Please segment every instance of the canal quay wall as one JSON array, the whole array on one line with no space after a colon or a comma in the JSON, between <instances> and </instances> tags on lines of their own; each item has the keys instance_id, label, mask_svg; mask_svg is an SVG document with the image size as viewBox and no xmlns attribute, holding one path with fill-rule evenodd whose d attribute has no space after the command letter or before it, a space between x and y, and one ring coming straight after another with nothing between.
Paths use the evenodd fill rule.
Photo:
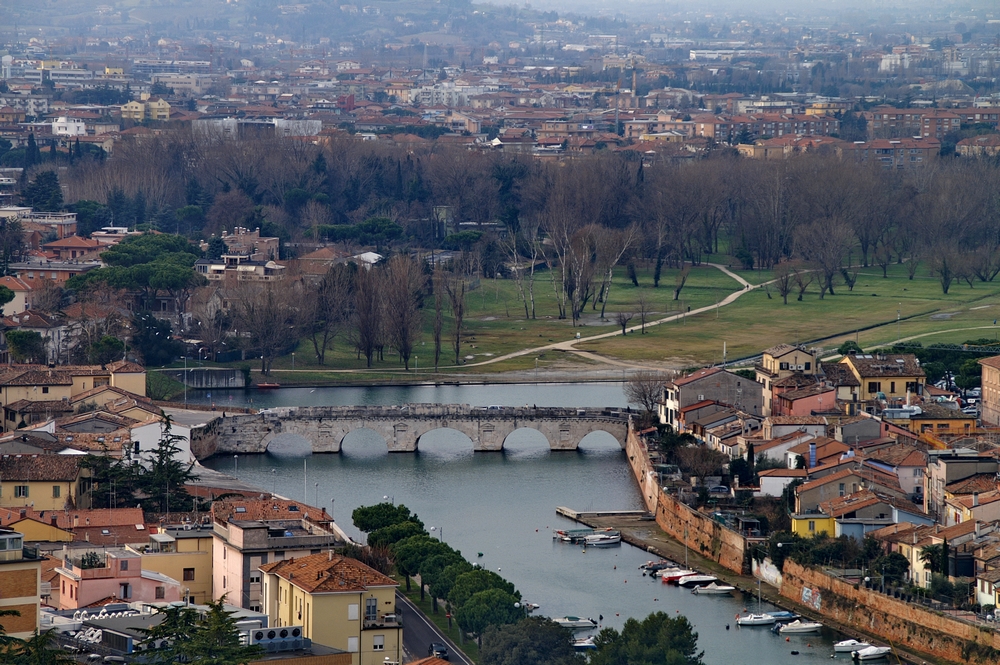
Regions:
<instances>
[{"instance_id":1,"label":"canal quay wall","mask_svg":"<svg viewBox=\"0 0 1000 665\"><path fill-rule=\"evenodd\" d=\"M665 533L727 569L738 574L743 574L746 569L747 541L742 535L662 492L658 482L658 475L653 468L645 445L631 426L626 441L626 449L632 469L640 488L646 508L655 518L656 523Z\"/></svg>"},{"instance_id":2,"label":"canal quay wall","mask_svg":"<svg viewBox=\"0 0 1000 665\"><path fill-rule=\"evenodd\" d=\"M894 644L952 662L974 663L985 665L1000 662L1000 634L991 628L978 626L844 581L786 559L783 566L780 593L782 597L816 610L821 616L864 633L876 635Z\"/></svg>"},{"instance_id":3,"label":"canal quay wall","mask_svg":"<svg viewBox=\"0 0 1000 665\"><path fill-rule=\"evenodd\" d=\"M753 575L778 588L778 597L771 600L821 620L845 632L882 638L902 650L953 663L969 663L983 665L1000 663L1000 633L989 627L981 626L853 584L829 575L817 568L803 566L787 558L780 572L767 560L763 566L753 565ZM695 550L702 556L739 575L749 575L745 554L749 549L746 540L738 533L729 529L662 492L645 444L631 427L626 442L626 451L648 511L656 516L656 525L675 540ZM614 527L612 520L599 520L602 527ZM737 584L741 581L734 578L726 581Z\"/></svg>"}]
</instances>

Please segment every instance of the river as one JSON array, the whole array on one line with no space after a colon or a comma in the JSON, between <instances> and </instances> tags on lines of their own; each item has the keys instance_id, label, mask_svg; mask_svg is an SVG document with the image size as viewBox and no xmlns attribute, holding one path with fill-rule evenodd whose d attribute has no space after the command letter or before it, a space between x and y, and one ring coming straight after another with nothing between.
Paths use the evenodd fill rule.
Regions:
<instances>
[{"instance_id":1,"label":"river","mask_svg":"<svg viewBox=\"0 0 1000 665\"><path fill-rule=\"evenodd\" d=\"M540 615L604 617L603 625L620 628L627 617L641 618L654 611L685 614L697 629L707 665L753 665L829 661L835 635L826 629L822 635L778 637L765 628L736 628L734 615L757 604L753 598L700 596L643 576L637 567L650 558L646 552L630 546L582 551L580 547L552 541L552 529L580 526L555 514L557 505L580 510L641 509L641 499L622 450L609 434L589 434L577 452L551 452L541 435L522 431L502 453L473 453L468 438L450 429L423 436L418 453L389 455L381 438L365 430L348 435L340 455L314 455L307 458L305 476L302 459L282 459L267 455L239 456L237 476L241 479L280 494L332 509L336 520L352 537L361 537L349 520L352 509L389 499L412 508L432 531L466 556L512 581L527 601L540 604ZM258 395L255 407L307 404L372 404L426 402L515 405L529 403L547 406L599 406L624 404L620 383L575 385L429 386L350 388L284 389ZM205 465L233 474L234 460L227 456L208 460Z\"/></svg>"}]
</instances>

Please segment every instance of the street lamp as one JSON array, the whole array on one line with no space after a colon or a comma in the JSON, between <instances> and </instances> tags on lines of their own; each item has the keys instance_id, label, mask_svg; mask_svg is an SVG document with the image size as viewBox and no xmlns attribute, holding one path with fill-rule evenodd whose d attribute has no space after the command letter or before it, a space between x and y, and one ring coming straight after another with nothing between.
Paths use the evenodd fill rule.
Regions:
<instances>
[{"instance_id":1,"label":"street lamp","mask_svg":"<svg viewBox=\"0 0 1000 665\"><path fill-rule=\"evenodd\" d=\"M335 521L334 514L335 502L335 498L331 498L331 522Z\"/></svg>"},{"instance_id":2,"label":"street lamp","mask_svg":"<svg viewBox=\"0 0 1000 665\"><path fill-rule=\"evenodd\" d=\"M318 507L318 491L319 483L317 482L313 484L315 488L314 493L314 502Z\"/></svg>"},{"instance_id":3,"label":"street lamp","mask_svg":"<svg viewBox=\"0 0 1000 665\"><path fill-rule=\"evenodd\" d=\"M234 454L233 456L234 460L234 476L238 475L238 454Z\"/></svg>"},{"instance_id":4,"label":"street lamp","mask_svg":"<svg viewBox=\"0 0 1000 665\"><path fill-rule=\"evenodd\" d=\"M272 468L271 470L272 478L272 496L274 496L276 492L276 469Z\"/></svg>"},{"instance_id":5,"label":"street lamp","mask_svg":"<svg viewBox=\"0 0 1000 665\"><path fill-rule=\"evenodd\" d=\"M187 378L188 380L187 371L187 359L186 355L182 357L184 361L184 377L183 381L184 385L184 403L186 409L187 403Z\"/></svg>"},{"instance_id":6,"label":"street lamp","mask_svg":"<svg viewBox=\"0 0 1000 665\"><path fill-rule=\"evenodd\" d=\"M439 527L431 526L430 529L431 532L438 531L440 541L443 542L443 527Z\"/></svg>"}]
</instances>

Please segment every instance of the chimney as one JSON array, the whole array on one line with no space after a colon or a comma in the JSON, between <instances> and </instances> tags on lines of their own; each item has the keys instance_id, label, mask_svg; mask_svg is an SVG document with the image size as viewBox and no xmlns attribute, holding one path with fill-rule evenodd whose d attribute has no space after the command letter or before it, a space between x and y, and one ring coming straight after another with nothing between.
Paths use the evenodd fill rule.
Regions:
<instances>
[{"instance_id":1,"label":"chimney","mask_svg":"<svg viewBox=\"0 0 1000 665\"><path fill-rule=\"evenodd\" d=\"M972 507L974 508L979 506L979 492L975 490L972 494ZM978 521L976 526L977 534L978 532Z\"/></svg>"},{"instance_id":2,"label":"chimney","mask_svg":"<svg viewBox=\"0 0 1000 665\"><path fill-rule=\"evenodd\" d=\"M809 444L809 461L808 465L810 469L816 466L817 460L817 447L815 441L814 441Z\"/></svg>"},{"instance_id":3,"label":"chimney","mask_svg":"<svg viewBox=\"0 0 1000 665\"><path fill-rule=\"evenodd\" d=\"M74 515L73 518L73 526L74 528L79 526L79 515Z\"/></svg>"},{"instance_id":4,"label":"chimney","mask_svg":"<svg viewBox=\"0 0 1000 665\"><path fill-rule=\"evenodd\" d=\"M54 512L50 517L50 522L53 527L57 527L58 523L57 516Z\"/></svg>"},{"instance_id":5,"label":"chimney","mask_svg":"<svg viewBox=\"0 0 1000 665\"><path fill-rule=\"evenodd\" d=\"M974 534L976 539L980 538L981 533L980 528L981 530L981 523L977 520L974 525Z\"/></svg>"},{"instance_id":6,"label":"chimney","mask_svg":"<svg viewBox=\"0 0 1000 665\"><path fill-rule=\"evenodd\" d=\"M328 551L328 561L331 561L332 563L333 554L333 550L331 549L329 550Z\"/></svg>"}]
</instances>

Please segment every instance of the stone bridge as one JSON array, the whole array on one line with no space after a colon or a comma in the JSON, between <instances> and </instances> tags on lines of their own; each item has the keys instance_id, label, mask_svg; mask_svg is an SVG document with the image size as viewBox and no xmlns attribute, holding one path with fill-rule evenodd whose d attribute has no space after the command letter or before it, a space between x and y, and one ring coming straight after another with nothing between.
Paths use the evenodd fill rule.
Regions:
<instances>
[{"instance_id":1,"label":"stone bridge","mask_svg":"<svg viewBox=\"0 0 1000 665\"><path fill-rule=\"evenodd\" d=\"M595 431L604 431L612 435L624 449L629 417L622 409L505 407L485 408L462 405L412 404L399 406L293 407L269 409L256 414L227 416L218 423L214 448L216 453L264 453L283 454L338 453L348 433L362 429L372 430L384 439L390 452L413 452L418 450L421 437L432 430L447 428L459 431L470 438L476 451L501 451L509 434L524 427L536 430L545 436L552 450L575 450L586 435ZM311 446L310 452L303 440Z\"/></svg>"}]
</instances>

